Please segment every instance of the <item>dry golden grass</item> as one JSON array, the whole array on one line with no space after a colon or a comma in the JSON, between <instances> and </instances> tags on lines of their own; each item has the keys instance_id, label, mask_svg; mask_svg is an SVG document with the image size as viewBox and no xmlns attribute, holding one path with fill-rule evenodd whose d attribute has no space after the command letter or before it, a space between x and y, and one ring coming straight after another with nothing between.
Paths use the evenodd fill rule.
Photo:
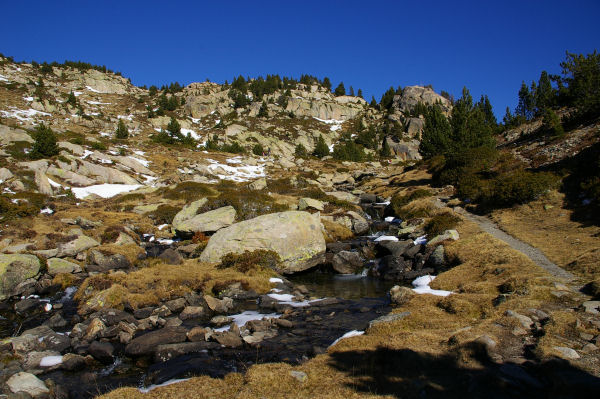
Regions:
<instances>
[{"instance_id":1,"label":"dry golden grass","mask_svg":"<svg viewBox=\"0 0 600 399\"><path fill-rule=\"evenodd\" d=\"M510 348L510 331L514 322L503 315L507 309L524 312L527 308L547 306L551 282L547 274L523 255L478 229L475 224L466 221L457 226L462 239L447 245L447 252L451 258L460 260L460 265L438 276L432 284L434 288L451 290L456 293L447 298L418 294L407 304L393 310L394 313L409 311L411 316L394 322L374 325L365 335L343 340L328 350L328 354L320 355L299 366L294 367L283 363L255 365L249 368L245 374L230 374L224 379L197 377L183 383L156 389L145 395L133 388L118 389L102 398L184 398L188 397L269 398L366 398L375 396L377 387L369 377L340 366L340 358L357 356L356 369L365 368L378 351L386 353L416 353L420 360L452 359L463 368L477 370L483 368L474 354L461 346L485 334ZM510 280L519 281L520 288L525 288L521 294L510 295L507 301L495 308L490 303L499 293L498 287ZM382 376L390 383L402 384L408 390L401 392L407 397L418 397L419 389L395 370L389 369L390 376ZM556 328L562 331L569 328L573 320L556 317ZM309 377L302 383L289 376L290 370L304 371ZM430 381L431 389L447 389ZM405 365L418 368L419 363ZM451 377L447 377L447 384L452 384ZM373 391L365 390L365 386L372 387Z\"/></svg>"},{"instance_id":2,"label":"dry golden grass","mask_svg":"<svg viewBox=\"0 0 600 399\"><path fill-rule=\"evenodd\" d=\"M130 304L134 309L157 304L162 300L178 297L192 291L201 291L212 296L212 288L218 284L237 281L241 282L250 289L262 294L270 290L269 278L276 274L270 270L257 268L247 273L241 273L232 269L218 269L212 264L201 263L196 260L188 260L180 265L167 265L158 260L153 260L149 266L130 273L117 272L109 274L102 274L89 277L82 284L75 298L81 303L80 309L98 309L105 306L122 309L125 303Z\"/></svg>"},{"instance_id":3,"label":"dry golden grass","mask_svg":"<svg viewBox=\"0 0 600 399\"><path fill-rule=\"evenodd\" d=\"M347 240L353 237L354 235L351 230L344 226L338 223L328 220L321 219L322 224L325 229L324 235L327 243L333 242Z\"/></svg>"},{"instance_id":4,"label":"dry golden grass","mask_svg":"<svg viewBox=\"0 0 600 399\"><path fill-rule=\"evenodd\" d=\"M495 211L492 215L494 221L506 232L518 238L543 251L546 256L559 266L588 279L600 278L600 227L594 226L584 226L577 222L571 220L572 211L564 208L564 195L554 191L542 198L525 205L517 206L513 208ZM544 209L544 205L551 205L551 209Z\"/></svg>"}]
</instances>

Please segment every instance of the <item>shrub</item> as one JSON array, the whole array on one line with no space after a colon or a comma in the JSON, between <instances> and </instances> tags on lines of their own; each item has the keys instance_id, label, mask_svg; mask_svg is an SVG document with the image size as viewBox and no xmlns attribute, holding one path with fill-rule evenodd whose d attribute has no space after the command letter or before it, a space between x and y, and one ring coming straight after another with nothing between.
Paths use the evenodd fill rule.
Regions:
<instances>
[{"instance_id":1,"label":"shrub","mask_svg":"<svg viewBox=\"0 0 600 399\"><path fill-rule=\"evenodd\" d=\"M220 269L233 268L238 271L243 273L247 273L252 270L263 268L276 269L280 262L279 256L275 251L259 250L251 251L246 251L241 254L229 253L223 256L220 264L216 267Z\"/></svg>"},{"instance_id":2,"label":"shrub","mask_svg":"<svg viewBox=\"0 0 600 399\"><path fill-rule=\"evenodd\" d=\"M122 119L119 119L119 122L115 132L115 137L118 139L127 139L129 135L129 132L127 127Z\"/></svg>"},{"instance_id":3,"label":"shrub","mask_svg":"<svg viewBox=\"0 0 600 399\"><path fill-rule=\"evenodd\" d=\"M365 154L362 146L355 143L351 141L345 141L347 142L342 142L335 145L333 151L333 157L338 160L344 161L361 162L365 160L366 154Z\"/></svg>"},{"instance_id":4,"label":"shrub","mask_svg":"<svg viewBox=\"0 0 600 399\"><path fill-rule=\"evenodd\" d=\"M108 226L100 236L100 237L102 244L111 243L115 242L119 236L121 232L124 232L124 228L122 226L116 225L110 225L112 226Z\"/></svg>"},{"instance_id":5,"label":"shrub","mask_svg":"<svg viewBox=\"0 0 600 399\"><path fill-rule=\"evenodd\" d=\"M204 184L190 181L186 181L178 184L172 188L168 188L163 194L164 198L173 199L182 199L187 202L197 200L202 197L209 196L213 196L217 193L208 185Z\"/></svg>"},{"instance_id":6,"label":"shrub","mask_svg":"<svg viewBox=\"0 0 600 399\"><path fill-rule=\"evenodd\" d=\"M252 153L259 156L263 155L264 149L262 145L260 144L256 144L253 148Z\"/></svg>"},{"instance_id":7,"label":"shrub","mask_svg":"<svg viewBox=\"0 0 600 399\"><path fill-rule=\"evenodd\" d=\"M323 138L321 134L317 140L315 148L313 152L313 155L319 158L322 158L330 154L330 151Z\"/></svg>"},{"instance_id":8,"label":"shrub","mask_svg":"<svg viewBox=\"0 0 600 399\"><path fill-rule=\"evenodd\" d=\"M14 203L8 198L4 196L0 196L0 219L4 221L12 219L18 217L23 217L32 216L38 214L41 209L25 201Z\"/></svg>"},{"instance_id":9,"label":"shrub","mask_svg":"<svg viewBox=\"0 0 600 399\"><path fill-rule=\"evenodd\" d=\"M425 232L427 233L428 237L432 238L442 233L447 230L454 229L461 220L460 217L447 212L436 215L429 220L425 225Z\"/></svg>"},{"instance_id":10,"label":"shrub","mask_svg":"<svg viewBox=\"0 0 600 399\"><path fill-rule=\"evenodd\" d=\"M557 138L564 136L565 133L559 117L554 111L548 109L544 112L543 119L543 127L552 137Z\"/></svg>"},{"instance_id":11,"label":"shrub","mask_svg":"<svg viewBox=\"0 0 600 399\"><path fill-rule=\"evenodd\" d=\"M298 158L306 158L308 154L306 148L301 144L297 144L295 148L295 156Z\"/></svg>"},{"instance_id":12,"label":"shrub","mask_svg":"<svg viewBox=\"0 0 600 399\"><path fill-rule=\"evenodd\" d=\"M169 205L162 204L154 211L148 213L147 216L153 219L156 223L161 224L171 224L175 216L181 209L181 208Z\"/></svg>"},{"instance_id":13,"label":"shrub","mask_svg":"<svg viewBox=\"0 0 600 399\"><path fill-rule=\"evenodd\" d=\"M51 157L59 154L59 150L57 143L57 138L54 132L48 127L43 124L40 124L33 135L34 141L31 152L29 154L32 159L37 159Z\"/></svg>"},{"instance_id":14,"label":"shrub","mask_svg":"<svg viewBox=\"0 0 600 399\"><path fill-rule=\"evenodd\" d=\"M236 154L245 153L245 149L236 141L234 141L230 144L226 144L222 145L220 149L221 151Z\"/></svg>"}]
</instances>

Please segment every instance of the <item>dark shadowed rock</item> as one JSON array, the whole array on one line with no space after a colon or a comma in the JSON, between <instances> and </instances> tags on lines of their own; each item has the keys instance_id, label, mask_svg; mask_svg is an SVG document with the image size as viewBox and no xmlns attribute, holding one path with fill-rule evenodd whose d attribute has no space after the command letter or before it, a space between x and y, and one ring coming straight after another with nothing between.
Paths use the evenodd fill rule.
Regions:
<instances>
[{"instance_id":1,"label":"dark shadowed rock","mask_svg":"<svg viewBox=\"0 0 600 399\"><path fill-rule=\"evenodd\" d=\"M363 261L360 256L359 252L343 251L338 252L340 253L335 254L332 260L332 266L335 271L339 273L346 274L353 274L361 271L363 267Z\"/></svg>"},{"instance_id":2,"label":"dark shadowed rock","mask_svg":"<svg viewBox=\"0 0 600 399\"><path fill-rule=\"evenodd\" d=\"M94 358L103 363L109 364L113 362L114 346L108 342L93 341L88 348L88 353L94 357Z\"/></svg>"},{"instance_id":3,"label":"dark shadowed rock","mask_svg":"<svg viewBox=\"0 0 600 399\"><path fill-rule=\"evenodd\" d=\"M104 253L100 251L96 250L91 250L88 255L88 265L86 266L86 270L92 272L106 272L112 269L125 269L130 268L131 264L127 258L123 255L119 254L114 254Z\"/></svg>"},{"instance_id":4,"label":"dark shadowed rock","mask_svg":"<svg viewBox=\"0 0 600 399\"><path fill-rule=\"evenodd\" d=\"M178 327L169 327L154 331L135 338L126 346L125 351L127 355L136 356L148 355L154 353L158 345L177 343L184 342L186 338L187 329L180 326Z\"/></svg>"},{"instance_id":5,"label":"dark shadowed rock","mask_svg":"<svg viewBox=\"0 0 600 399\"><path fill-rule=\"evenodd\" d=\"M166 263L172 265L178 265L182 263L183 263L183 259L179 252L171 248L169 248L163 252L157 257L162 260Z\"/></svg>"}]
</instances>

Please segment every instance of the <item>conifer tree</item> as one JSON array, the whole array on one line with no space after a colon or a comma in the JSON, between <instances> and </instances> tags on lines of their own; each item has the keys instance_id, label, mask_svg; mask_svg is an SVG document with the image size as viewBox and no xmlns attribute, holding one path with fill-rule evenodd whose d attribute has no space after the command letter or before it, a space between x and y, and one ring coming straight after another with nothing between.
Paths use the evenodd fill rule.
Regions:
<instances>
[{"instance_id":1,"label":"conifer tree","mask_svg":"<svg viewBox=\"0 0 600 399\"><path fill-rule=\"evenodd\" d=\"M36 129L33 135L34 141L32 148L29 154L30 158L37 159L51 157L59 154L59 149L57 143L57 138L54 132L48 127L41 123Z\"/></svg>"},{"instance_id":2,"label":"conifer tree","mask_svg":"<svg viewBox=\"0 0 600 399\"><path fill-rule=\"evenodd\" d=\"M340 83L336 88L334 92L335 96L343 96L347 93L346 92L343 82L340 82Z\"/></svg>"},{"instance_id":3,"label":"conifer tree","mask_svg":"<svg viewBox=\"0 0 600 399\"><path fill-rule=\"evenodd\" d=\"M518 93L518 98L519 98L517 107L515 110L516 114L524 117L528 120L532 118L533 114L533 99L529 89L525 82L523 81L520 89Z\"/></svg>"},{"instance_id":4,"label":"conifer tree","mask_svg":"<svg viewBox=\"0 0 600 399\"><path fill-rule=\"evenodd\" d=\"M539 115L544 114L545 111L552 106L555 97L555 93L551 83L551 81L547 71L542 71L540 77L535 95L536 96L535 101L537 110L535 111Z\"/></svg>"},{"instance_id":5,"label":"conifer tree","mask_svg":"<svg viewBox=\"0 0 600 399\"><path fill-rule=\"evenodd\" d=\"M115 132L115 137L118 139L127 139L129 135L128 129L123 120L119 119L118 125Z\"/></svg>"},{"instance_id":6,"label":"conifer tree","mask_svg":"<svg viewBox=\"0 0 600 399\"><path fill-rule=\"evenodd\" d=\"M357 95L359 98L363 98L363 93L361 89L359 87L357 94Z\"/></svg>"},{"instance_id":7,"label":"conifer tree","mask_svg":"<svg viewBox=\"0 0 600 399\"><path fill-rule=\"evenodd\" d=\"M324 77L322 84L328 91L331 91L332 85L330 79L328 77Z\"/></svg>"},{"instance_id":8,"label":"conifer tree","mask_svg":"<svg viewBox=\"0 0 600 399\"><path fill-rule=\"evenodd\" d=\"M350 96L355 96L355 94L354 90L352 86L350 86L349 93Z\"/></svg>"},{"instance_id":9,"label":"conifer tree","mask_svg":"<svg viewBox=\"0 0 600 399\"><path fill-rule=\"evenodd\" d=\"M329 149L324 140L321 134L317 140L317 141L313 154L314 155L319 158L323 158L325 156L329 155Z\"/></svg>"},{"instance_id":10,"label":"conifer tree","mask_svg":"<svg viewBox=\"0 0 600 399\"><path fill-rule=\"evenodd\" d=\"M378 105L373 95L371 101L369 105L373 108L377 109L378 107Z\"/></svg>"},{"instance_id":11,"label":"conifer tree","mask_svg":"<svg viewBox=\"0 0 600 399\"><path fill-rule=\"evenodd\" d=\"M258 112L257 116L260 117L268 117L268 109L267 104L264 100Z\"/></svg>"},{"instance_id":12,"label":"conifer tree","mask_svg":"<svg viewBox=\"0 0 600 399\"><path fill-rule=\"evenodd\" d=\"M438 106L432 106L434 107L429 107L425 116L425 122L420 145L419 150L425 158L430 158L436 155L442 155L452 150L451 139L452 128L446 117Z\"/></svg>"},{"instance_id":13,"label":"conifer tree","mask_svg":"<svg viewBox=\"0 0 600 399\"><path fill-rule=\"evenodd\" d=\"M172 138L176 140L180 140L182 137L181 130L181 126L177 120L173 117L171 117L169 124L168 124L166 129L168 133Z\"/></svg>"}]
</instances>

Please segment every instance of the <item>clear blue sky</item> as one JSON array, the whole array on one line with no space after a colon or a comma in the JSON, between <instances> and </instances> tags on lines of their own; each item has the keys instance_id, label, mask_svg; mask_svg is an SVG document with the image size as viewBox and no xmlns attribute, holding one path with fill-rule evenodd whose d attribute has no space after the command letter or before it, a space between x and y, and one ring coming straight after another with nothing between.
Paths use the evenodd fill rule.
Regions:
<instances>
[{"instance_id":1,"label":"clear blue sky","mask_svg":"<svg viewBox=\"0 0 600 399\"><path fill-rule=\"evenodd\" d=\"M475 98L487 93L497 114L503 116L506 105L514 108L520 81L537 80L542 69L557 74L566 50L587 54L600 47L600 0L442 1L326 1L156 1L152 0L90 1L3 1L0 29L0 52L20 60L52 61L77 60L100 64L121 72L136 85L160 85L175 81L186 84L207 79L221 83L239 74L246 76L273 74L298 77L303 73L330 78L335 87L342 80L347 87L362 88L366 99L374 95L378 101L388 87L431 83L436 91L445 90L459 97L463 86L467 86Z\"/></svg>"}]
</instances>

